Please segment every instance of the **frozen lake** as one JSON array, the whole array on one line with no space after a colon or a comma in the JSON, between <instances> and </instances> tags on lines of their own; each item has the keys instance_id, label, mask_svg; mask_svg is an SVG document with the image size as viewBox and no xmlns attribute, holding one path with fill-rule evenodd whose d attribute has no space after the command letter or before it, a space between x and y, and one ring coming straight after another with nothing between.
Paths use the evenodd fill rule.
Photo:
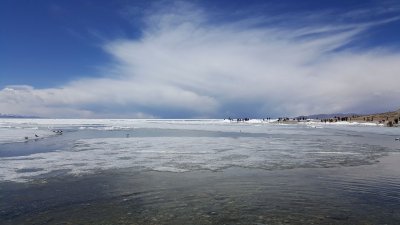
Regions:
<instances>
[{"instance_id":1,"label":"frozen lake","mask_svg":"<svg viewBox=\"0 0 400 225\"><path fill-rule=\"evenodd\" d=\"M198 224L275 224L288 223L359 224L381 221L391 225L399 221L400 199L400 169L395 162L399 159L400 143L394 139L400 136L400 129L356 124L335 124L305 123L288 125L255 120L245 123L239 123L220 120L59 120L37 119L1 119L0 124L0 187L2 191L0 207L0 223L23 224L32 219L31 223L43 223L45 219L53 218L49 224L69 220L72 224L99 223L95 218L114 223L129 224L185 224L202 221ZM98 217L101 208L109 210L109 217ZM66 215L75 213L82 221L68 219ZM86 216L79 211L82 207L90 209ZM55 130L63 130L63 135L56 134Z\"/></svg>"}]
</instances>

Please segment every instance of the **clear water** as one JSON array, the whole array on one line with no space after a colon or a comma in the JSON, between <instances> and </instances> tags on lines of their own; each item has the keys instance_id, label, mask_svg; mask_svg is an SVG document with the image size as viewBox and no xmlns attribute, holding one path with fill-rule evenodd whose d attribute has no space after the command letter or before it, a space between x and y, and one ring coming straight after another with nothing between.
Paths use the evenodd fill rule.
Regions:
<instances>
[{"instance_id":1,"label":"clear water","mask_svg":"<svg viewBox=\"0 0 400 225\"><path fill-rule=\"evenodd\" d=\"M400 143L394 139L400 135L398 128L354 126L347 125L339 126L319 124L277 125L259 121L247 124L213 120L168 121L162 120L139 121L131 120L101 120L95 121L47 120L14 121L0 121L5 129L39 130L50 135L17 143L18 137L8 138L0 147L0 224L210 224L398 224L400 220L400 168L397 164L399 159ZM53 135L51 129L64 129L64 135Z\"/></svg>"}]
</instances>

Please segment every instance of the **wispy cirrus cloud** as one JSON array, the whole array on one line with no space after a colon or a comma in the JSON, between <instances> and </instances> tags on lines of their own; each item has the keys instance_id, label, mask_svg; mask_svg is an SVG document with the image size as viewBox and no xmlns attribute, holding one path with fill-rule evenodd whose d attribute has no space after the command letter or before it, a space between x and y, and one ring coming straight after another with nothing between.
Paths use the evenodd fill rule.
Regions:
<instances>
[{"instance_id":1,"label":"wispy cirrus cloud","mask_svg":"<svg viewBox=\"0 0 400 225\"><path fill-rule=\"evenodd\" d=\"M105 43L104 50L112 56L114 61L104 73L103 78L82 78L59 87L44 89L36 89L32 87L9 87L0 91L0 109L6 113L13 113L55 117L202 117L294 115L313 113L336 112L366 112L388 110L400 105L399 93L400 53L390 49L374 48L360 50L340 49L349 44L357 42L358 38L367 31L377 26L399 20L398 16L373 21L352 23L307 23L303 21L296 26L265 25L265 18L258 17L221 23L212 23L212 19L204 10L193 5L179 3L171 7L154 9L146 14L141 39L120 39Z\"/></svg>"}]
</instances>

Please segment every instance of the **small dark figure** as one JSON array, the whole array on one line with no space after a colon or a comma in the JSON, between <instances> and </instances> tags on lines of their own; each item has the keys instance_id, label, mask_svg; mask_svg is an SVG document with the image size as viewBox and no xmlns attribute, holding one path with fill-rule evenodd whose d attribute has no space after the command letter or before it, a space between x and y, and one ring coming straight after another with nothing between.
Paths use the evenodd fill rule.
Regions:
<instances>
[{"instance_id":1,"label":"small dark figure","mask_svg":"<svg viewBox=\"0 0 400 225\"><path fill-rule=\"evenodd\" d=\"M35 136L35 137L39 137L36 133Z\"/></svg>"}]
</instances>

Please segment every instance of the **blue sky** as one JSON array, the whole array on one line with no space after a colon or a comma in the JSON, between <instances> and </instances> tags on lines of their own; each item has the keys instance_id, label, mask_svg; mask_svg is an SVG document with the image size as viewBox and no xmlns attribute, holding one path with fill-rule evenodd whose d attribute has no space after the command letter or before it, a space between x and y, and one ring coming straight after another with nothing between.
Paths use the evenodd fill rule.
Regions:
<instances>
[{"instance_id":1,"label":"blue sky","mask_svg":"<svg viewBox=\"0 0 400 225\"><path fill-rule=\"evenodd\" d=\"M400 8L398 1L218 1L20 1L3 0L0 5L0 113L26 114L47 117L77 117L88 118L115 117L138 118L221 118L231 116L259 117L338 112L375 112L400 108L399 94Z\"/></svg>"}]
</instances>

